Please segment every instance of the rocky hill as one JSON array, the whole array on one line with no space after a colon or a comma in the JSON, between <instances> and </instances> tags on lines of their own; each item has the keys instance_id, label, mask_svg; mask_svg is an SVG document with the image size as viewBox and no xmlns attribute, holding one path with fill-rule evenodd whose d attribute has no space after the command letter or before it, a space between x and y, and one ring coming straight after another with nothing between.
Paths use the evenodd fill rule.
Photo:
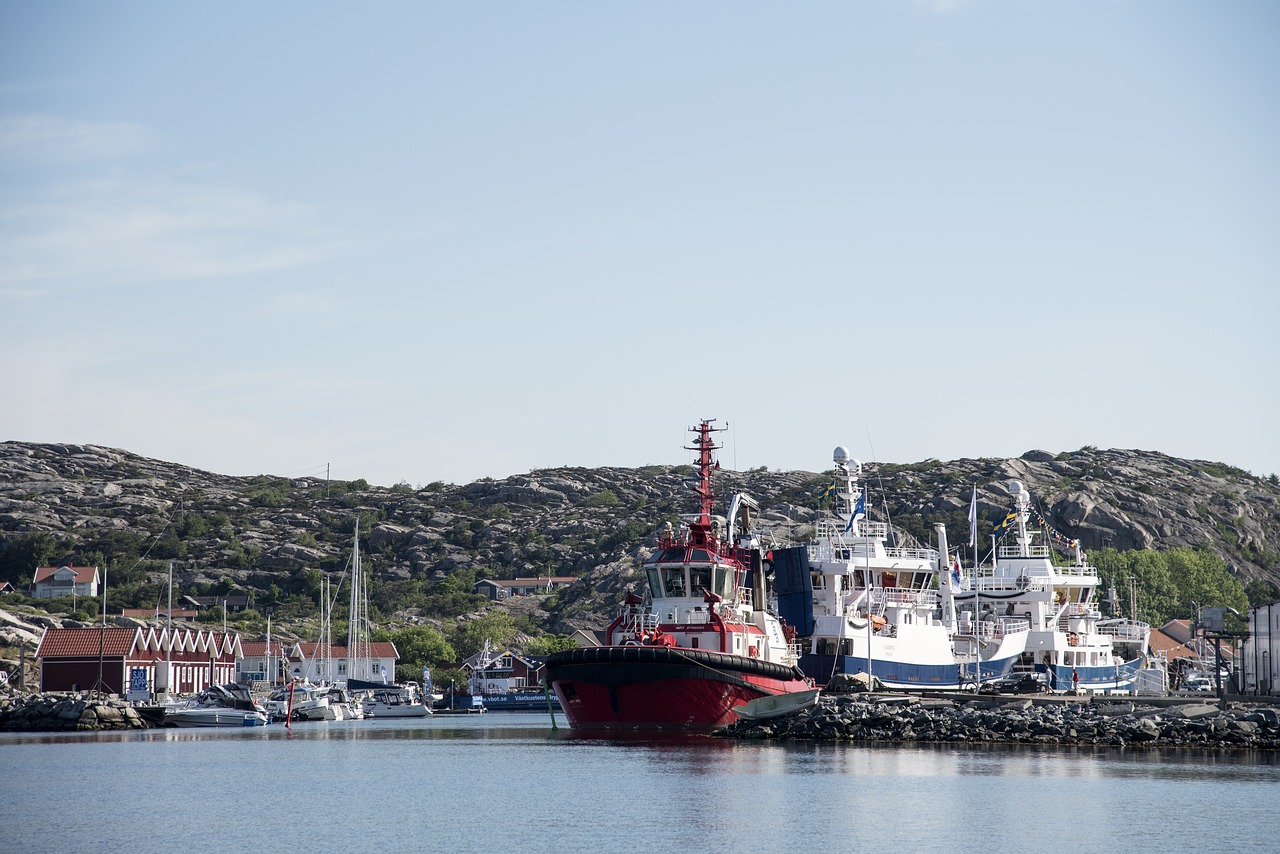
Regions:
<instances>
[{"instance_id":1,"label":"rocky hill","mask_svg":"<svg viewBox=\"0 0 1280 854\"><path fill-rule=\"evenodd\" d=\"M327 483L322 480L224 476L94 445L0 443L0 578L24 590L38 563L73 562L110 567L112 607L153 605L170 560L181 593L251 589L259 602L310 601L318 573L340 574L347 561L357 520L380 611L388 622L452 616L440 597L452 596L458 608L477 605L465 595L475 579L541 575L578 575L580 583L545 601L527 604L529 625L560 633L601 624L624 590L640 582L638 567L662 523L694 508L686 486L690 467L558 468L467 484L378 487L360 481ZM977 486L982 534L1010 505L1007 480L1023 480L1050 524L1088 549L1202 547L1219 554L1243 584L1260 579L1280 586L1280 484L1223 464L1173 458L1154 452L1086 448L1062 454L1032 451L1017 459L972 459L864 466L875 518L889 518L907 539L932 541L934 521L946 521L954 544L965 537L971 484ZM830 473L757 471L717 473L716 488L723 497L742 490L758 499L765 521L778 539L803 538L820 514L817 499Z\"/></svg>"}]
</instances>

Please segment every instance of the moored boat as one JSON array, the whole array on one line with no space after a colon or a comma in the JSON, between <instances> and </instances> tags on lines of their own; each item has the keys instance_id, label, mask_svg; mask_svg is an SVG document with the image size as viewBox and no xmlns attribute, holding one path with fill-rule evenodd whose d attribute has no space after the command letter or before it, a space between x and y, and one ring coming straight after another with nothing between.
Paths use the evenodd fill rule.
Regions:
<instances>
[{"instance_id":1,"label":"moored boat","mask_svg":"<svg viewBox=\"0 0 1280 854\"><path fill-rule=\"evenodd\" d=\"M267 697L265 705L267 711L273 720L311 721L334 720L337 715L331 706L328 686L314 684L307 682L298 682L291 685L278 689Z\"/></svg>"},{"instance_id":2,"label":"moored boat","mask_svg":"<svg viewBox=\"0 0 1280 854\"><path fill-rule=\"evenodd\" d=\"M385 686L369 691L360 706L364 716L377 719L396 717L424 717L431 714L430 708L424 704L416 683L409 682L403 685L395 685Z\"/></svg>"},{"instance_id":3,"label":"moored boat","mask_svg":"<svg viewBox=\"0 0 1280 854\"><path fill-rule=\"evenodd\" d=\"M713 515L712 474L715 468L712 421L706 420L690 430L697 436L690 450L698 451L698 513L683 517L681 529L669 529L660 537L657 551L644 563L648 595L628 594L618 615L606 629L605 645L556 652L547 659L548 679L572 728L587 730L646 730L709 731L737 720L734 708L760 698L809 690L814 686L802 673L778 617L768 610L763 550L749 522L756 503L745 495L736 495L730 503L723 532Z\"/></svg>"},{"instance_id":4,"label":"moored boat","mask_svg":"<svg viewBox=\"0 0 1280 854\"><path fill-rule=\"evenodd\" d=\"M1124 618L1103 618L1095 594L1100 582L1096 569L1089 564L1078 540L1058 535L1031 505L1030 495L1022 483L1013 479L1008 485L1015 505L995 528L998 541L991 565L982 567L955 592L956 605L969 613L1018 615L1028 620L1031 628L1019 666L1046 674L1051 688L1062 691L1094 692L1131 689L1146 656L1150 627L1145 623ZM1051 544L1034 542L1041 534L1068 547L1071 561L1064 564L1054 563ZM1010 543L998 542L1009 534L1013 535ZM1044 531L1030 530L1033 522Z\"/></svg>"},{"instance_id":5,"label":"moored boat","mask_svg":"<svg viewBox=\"0 0 1280 854\"><path fill-rule=\"evenodd\" d=\"M861 463L839 446L833 453L836 475L826 494L832 502L833 516L817 521L814 539L805 552L775 552L773 566L781 616L794 628L804 650L799 666L819 684L826 685L834 676L869 674L868 683L895 689L955 690L1007 674L1024 648L1030 625L1026 619L1000 616L977 623L958 623L951 592L945 529L938 525L939 549L900 546L889 523L868 519L866 490L861 481Z\"/></svg>"},{"instance_id":6,"label":"moored boat","mask_svg":"<svg viewBox=\"0 0 1280 854\"><path fill-rule=\"evenodd\" d=\"M266 725L269 721L266 712L252 697L246 689L236 685L213 686L201 692L194 698L164 707L164 725L178 727L237 727Z\"/></svg>"},{"instance_id":7,"label":"moored boat","mask_svg":"<svg viewBox=\"0 0 1280 854\"><path fill-rule=\"evenodd\" d=\"M547 711L549 701L553 710L559 709L558 701L543 690L539 674L543 666L536 660L524 657L510 651L495 651L486 639L483 649L462 665L470 670L465 693L461 693L451 700L455 706L459 704L466 708L494 711ZM517 664L521 667L517 674Z\"/></svg>"}]
</instances>

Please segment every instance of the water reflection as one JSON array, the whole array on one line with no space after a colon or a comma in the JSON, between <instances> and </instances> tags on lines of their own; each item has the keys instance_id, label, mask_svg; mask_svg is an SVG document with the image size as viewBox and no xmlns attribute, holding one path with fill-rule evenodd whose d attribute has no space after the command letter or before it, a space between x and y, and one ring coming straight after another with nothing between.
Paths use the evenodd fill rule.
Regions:
<instances>
[{"instance_id":1,"label":"water reflection","mask_svg":"<svg viewBox=\"0 0 1280 854\"><path fill-rule=\"evenodd\" d=\"M262 847L261 828L275 825L282 816L305 816L310 836L326 840L322 850L367 848L369 829L428 850L597 851L611 838L642 839L648 849L671 852L711 844L748 851L845 850L870 829L876 846L906 850L980 846L985 853L1027 850L1029 827L1047 839L1061 839L1066 828L1079 851L1115 847L1119 815L1128 829L1142 828L1138 851L1185 846L1171 816L1233 827L1233 851L1267 847L1280 772L1276 754L1102 749L1048 749L978 745L916 746L737 741L706 736L582 734L551 726L546 715L492 714L463 718L314 723L226 730L176 729L124 733L0 734L0 820L7 829L3 850L169 850L171 841L135 832L153 826L159 804L169 827L201 828L212 814L236 817L219 836L220 847ZM55 817L46 807L49 792L77 792L78 812ZM500 803L503 821L476 822ZM1150 815L1150 804L1160 804L1166 819Z\"/></svg>"}]
</instances>

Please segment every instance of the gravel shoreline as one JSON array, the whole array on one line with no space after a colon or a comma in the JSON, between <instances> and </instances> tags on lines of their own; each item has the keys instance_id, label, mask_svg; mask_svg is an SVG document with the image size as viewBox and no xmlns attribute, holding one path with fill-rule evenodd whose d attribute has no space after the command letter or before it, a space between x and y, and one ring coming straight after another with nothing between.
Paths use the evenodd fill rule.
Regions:
<instances>
[{"instance_id":1,"label":"gravel shoreline","mask_svg":"<svg viewBox=\"0 0 1280 854\"><path fill-rule=\"evenodd\" d=\"M1127 747L1280 750L1280 706L1232 702L1226 708L1196 700L1175 703L1109 698L1034 700L1010 697L936 698L894 695L827 695L816 706L788 716L758 721L739 721L715 733L726 738L899 743L953 743Z\"/></svg>"}]
</instances>

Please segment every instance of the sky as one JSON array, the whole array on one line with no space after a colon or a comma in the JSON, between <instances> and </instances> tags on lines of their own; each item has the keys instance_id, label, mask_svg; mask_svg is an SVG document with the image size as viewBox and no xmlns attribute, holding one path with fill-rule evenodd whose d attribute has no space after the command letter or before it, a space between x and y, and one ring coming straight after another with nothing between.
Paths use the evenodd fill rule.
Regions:
<instances>
[{"instance_id":1,"label":"sky","mask_svg":"<svg viewBox=\"0 0 1280 854\"><path fill-rule=\"evenodd\" d=\"M99 444L224 474L318 475L383 484L461 483L555 467L688 463L688 428L706 417L728 426L720 459L725 467L825 471L838 444L866 462L1017 456L1031 449L1131 448L1226 463L1265 476L1280 467L1280 3L1159 0L1059 3L1006 0L586 3L44 3L0 2L0 440Z\"/></svg>"}]
</instances>

